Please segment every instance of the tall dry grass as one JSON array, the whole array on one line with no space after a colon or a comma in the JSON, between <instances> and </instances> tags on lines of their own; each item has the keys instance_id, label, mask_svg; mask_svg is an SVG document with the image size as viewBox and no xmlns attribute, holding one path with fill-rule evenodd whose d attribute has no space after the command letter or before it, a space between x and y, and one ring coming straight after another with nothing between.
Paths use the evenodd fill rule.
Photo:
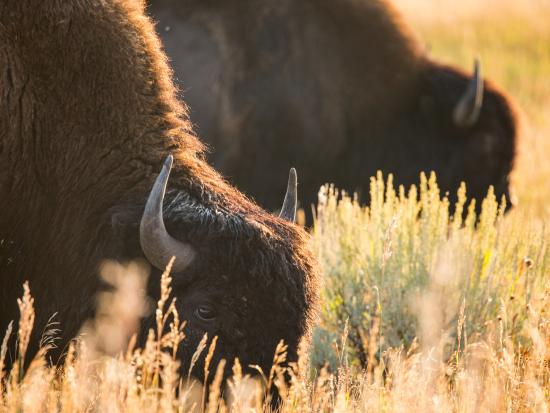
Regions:
<instances>
[{"instance_id":1,"label":"tall dry grass","mask_svg":"<svg viewBox=\"0 0 550 413\"><path fill-rule=\"evenodd\" d=\"M49 346L55 345L55 325L45 337L40 353L24 369L27 345L34 319L32 285L23 286L19 304L22 322L9 328L4 337L17 335L17 348L8 352L8 340L0 341L0 412L92 412L207 411L258 412L271 410L268 387L277 387L282 398L281 412L451 411L456 412L515 411L548 412L550 404L550 315L549 238L545 223L549 214L550 146L548 142L550 97L550 6L546 0L492 0L480 1L422 0L395 0L433 56L469 70L474 56L480 55L485 74L503 87L518 102L525 128L514 178L520 206L504 217L497 201L489 195L478 223L462 191L458 208L465 210L465 217L449 217L447 200L440 198L434 179L423 179L417 189L393 192L380 177L372 182L372 206L366 209L329 187L323 190L312 241L325 273L322 308L311 347L303 348L298 362L284 368L285 348L282 343L274 355L275 367L258 378L244 377L239 361L229 360L234 378L222 388L219 366L205 365L214 383L208 391L187 372L180 372L175 350L183 338L182 323L172 305L169 270L160 279L162 296L154 307L157 329L151 330L144 348L136 347L135 330L147 306L143 296L144 270L138 263L124 268L114 263L104 266L104 277L116 288L99 299L98 319L89 321L69 348L62 366L52 367L45 362ZM204 340L195 352L194 360L211 357L213 349ZM12 353L15 357L8 372L5 363Z\"/></svg>"},{"instance_id":2,"label":"tall dry grass","mask_svg":"<svg viewBox=\"0 0 550 413\"><path fill-rule=\"evenodd\" d=\"M331 371L345 371L353 377L363 377L367 384L360 389L367 392L358 401L357 411L547 411L550 400L550 280L548 273L550 254L547 231L536 224L530 225L521 214L504 216L504 205L498 203L490 191L483 203L481 215L476 216L474 204L467 201L464 188L460 189L455 217L449 217L449 202L440 196L434 176L429 179L423 176L418 188L394 190L390 177L387 186L380 175L371 181L371 206L362 207L346 194L341 196L331 187L322 188L314 234L314 246L325 273L321 319L314 336L312 367L317 368L328 363ZM381 391L380 402L376 402L373 390L378 387Z\"/></svg>"},{"instance_id":3,"label":"tall dry grass","mask_svg":"<svg viewBox=\"0 0 550 413\"><path fill-rule=\"evenodd\" d=\"M300 360L287 366L284 342L276 350L273 369L254 378L244 376L238 360L227 360L235 376L224 386L221 379L224 365L210 365L215 341L207 348L206 339L197 348L193 361L205 357L205 374L213 383L208 389L192 379L192 371L180 372L175 350L184 338L183 321L178 318L171 293L169 267L160 280L161 296L155 307L156 327L150 331L144 348L136 347L135 333L144 310L144 270L138 265L123 267L114 263L104 266L104 278L117 288L100 296L98 317L86 324L82 335L71 344L62 367L50 367L46 362L48 342L24 371L25 350L33 327L34 309L29 287L25 285L20 300L21 322L10 334L17 334L17 355L12 370L0 369L0 412L134 412L165 411L230 412L272 411L269 389L276 388L281 397L280 412L457 411L547 411L550 404L550 281L547 276L549 255L547 231L510 216L503 217L503 209L489 193L478 218L461 190L457 210L469 211L450 219L447 199L441 199L434 178L423 178L418 189L394 191L379 177L371 182L372 207L365 208L330 188L323 188L312 242L324 268L326 281L323 290L323 307L311 347L302 346ZM1 345L0 364L5 360L6 344Z\"/></svg>"}]
</instances>

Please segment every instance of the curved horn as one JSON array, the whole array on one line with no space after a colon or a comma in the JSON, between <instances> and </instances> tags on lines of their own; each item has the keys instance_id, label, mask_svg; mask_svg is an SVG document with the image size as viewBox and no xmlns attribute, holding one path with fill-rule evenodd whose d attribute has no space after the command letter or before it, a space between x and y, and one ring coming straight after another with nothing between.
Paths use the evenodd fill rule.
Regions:
<instances>
[{"instance_id":1,"label":"curved horn","mask_svg":"<svg viewBox=\"0 0 550 413\"><path fill-rule=\"evenodd\" d=\"M196 254L195 250L188 244L181 242L170 236L166 230L163 219L163 201L168 180L173 161L172 155L169 155L164 162L162 169L153 186L145 206L144 212L140 224L140 243L144 254L151 264L160 270L164 270L170 259L174 256L176 257L172 270L174 272L181 272L192 262Z\"/></svg>"},{"instance_id":2,"label":"curved horn","mask_svg":"<svg viewBox=\"0 0 550 413\"><path fill-rule=\"evenodd\" d=\"M478 121L483 102L483 96L484 84L481 76L480 63L478 58L476 58L474 64L474 73L466 90L456 105L454 111L453 116L455 124L460 127L470 127Z\"/></svg>"},{"instance_id":3,"label":"curved horn","mask_svg":"<svg viewBox=\"0 0 550 413\"><path fill-rule=\"evenodd\" d=\"M293 223L295 222L296 215L297 201L297 174L295 168L291 168L289 174L287 189L283 205L280 212L279 217L284 219Z\"/></svg>"}]
</instances>

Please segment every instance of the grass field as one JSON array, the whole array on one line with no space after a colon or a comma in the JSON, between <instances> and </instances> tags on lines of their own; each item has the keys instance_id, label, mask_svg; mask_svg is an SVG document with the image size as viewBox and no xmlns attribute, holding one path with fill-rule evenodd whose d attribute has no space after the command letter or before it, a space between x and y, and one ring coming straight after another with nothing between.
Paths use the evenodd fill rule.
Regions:
<instances>
[{"instance_id":1,"label":"grass field","mask_svg":"<svg viewBox=\"0 0 550 413\"><path fill-rule=\"evenodd\" d=\"M138 269L111 267L110 281L119 289L103 299L102 321L88 324L86 338L72 347L62 369L49 368L44 362L42 353L24 373L18 365L9 373L2 370L5 345L0 350L0 412L175 411L269 411L265 387L277 387L283 399L282 412L446 412L513 412L517 411L548 412L550 408L550 239L546 224L550 215L550 144L545 137L550 130L550 18L550 3L539 1L503 1L399 0L395 1L433 56L470 70L474 56L480 56L485 75L500 85L516 100L524 127L514 182L520 205L508 215L490 194L478 218L461 190L457 211L466 210L465 219L449 217L448 202L440 197L434 177L423 178L417 188L395 192L387 187L383 177L371 181L371 208L365 208L328 186L321 191L316 224L312 232L312 242L325 274L321 315L309 349L304 349L300 361L290 370L290 385L283 380L283 367L276 367L259 381L242 377L238 363L232 368L236 376L226 391L229 396L221 400L215 365L208 374L215 380L210 394L176 375L177 363L171 352L181 338L176 323L165 337L152 335L145 349L129 348L119 326L133 325L139 312L139 302L127 299L142 289ZM23 323L13 331L19 335L19 355L23 359L33 318L32 299L27 292L20 301ZM170 313L168 291L159 304L159 325L165 321L160 313ZM111 345L112 358L99 353L97 343L108 339ZM276 366L284 361L283 345L275 356ZM199 347L198 353L207 355L212 349Z\"/></svg>"}]
</instances>

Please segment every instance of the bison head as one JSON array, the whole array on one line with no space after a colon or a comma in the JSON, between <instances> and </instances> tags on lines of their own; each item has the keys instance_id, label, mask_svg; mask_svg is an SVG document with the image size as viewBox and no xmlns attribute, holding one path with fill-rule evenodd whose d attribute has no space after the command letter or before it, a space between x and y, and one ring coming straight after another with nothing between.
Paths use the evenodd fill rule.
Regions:
<instances>
[{"instance_id":1,"label":"bison head","mask_svg":"<svg viewBox=\"0 0 550 413\"><path fill-rule=\"evenodd\" d=\"M516 147L516 121L514 111L508 99L493 85L483 80L479 60L475 60L473 76L467 75L453 68L430 62L422 88L430 97L422 102L423 124L432 129L422 132L435 138L430 144L435 148L439 148L437 158L440 164L432 169L438 170L438 181L443 188L457 188L461 181L468 182L467 190L469 197L477 199L479 203L486 196L489 186L493 185L498 201L504 195L508 208L514 203L510 191L509 175L512 171Z\"/></svg>"},{"instance_id":2,"label":"bison head","mask_svg":"<svg viewBox=\"0 0 550 413\"><path fill-rule=\"evenodd\" d=\"M281 339L289 346L289 359L295 358L299 341L308 333L317 293L316 276L306 245L305 232L293 225L296 208L296 171L291 169L285 200L279 217L263 213L231 213L219 206L206 206L184 191L173 191L165 194L171 199L164 205L165 193L173 157L169 156L155 182L146 203L140 226L140 241L144 255L158 271L163 270L171 257L175 256L172 272L172 285L180 317L186 321L185 339L178 353L184 372L188 370L191 358L203 336L207 334L209 338L218 337L214 361L225 358L229 365L238 357L243 366L258 365L265 371L269 371L275 348ZM194 376L202 380L203 367L200 360L193 371Z\"/></svg>"}]
</instances>

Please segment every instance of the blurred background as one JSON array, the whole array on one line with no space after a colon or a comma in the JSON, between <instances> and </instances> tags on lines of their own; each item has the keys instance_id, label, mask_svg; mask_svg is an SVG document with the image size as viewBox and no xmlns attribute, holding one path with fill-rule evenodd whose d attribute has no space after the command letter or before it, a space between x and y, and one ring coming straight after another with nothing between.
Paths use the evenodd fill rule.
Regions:
<instances>
[{"instance_id":1,"label":"blurred background","mask_svg":"<svg viewBox=\"0 0 550 413\"><path fill-rule=\"evenodd\" d=\"M394 0L393 4L404 14L404 19L421 39L430 55L446 63L457 65L467 71L471 69L472 56L477 54L481 59L485 76L499 85L516 101L521 123L522 131L516 168L513 174L514 189L519 201L519 210L535 219L548 217L550 210L548 203L550 192L550 144L548 137L550 125L550 24L550 2L542 0L464 0L459 3L451 0Z\"/></svg>"}]
</instances>

